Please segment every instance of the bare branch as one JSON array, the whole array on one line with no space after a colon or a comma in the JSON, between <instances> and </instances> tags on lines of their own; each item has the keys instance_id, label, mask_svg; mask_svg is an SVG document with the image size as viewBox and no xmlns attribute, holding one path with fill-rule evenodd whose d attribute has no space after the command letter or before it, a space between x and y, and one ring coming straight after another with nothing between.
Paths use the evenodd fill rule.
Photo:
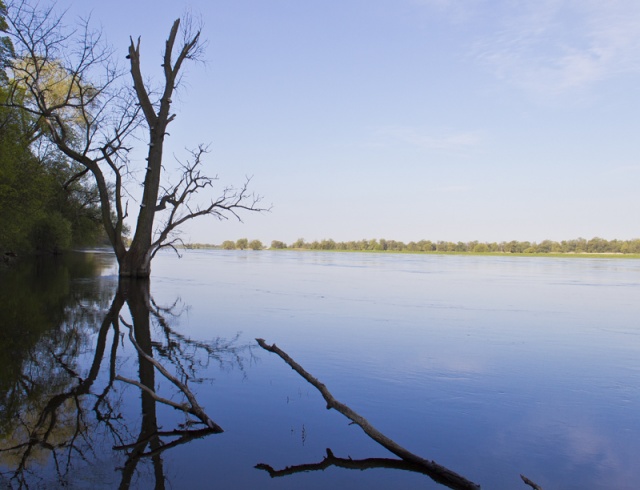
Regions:
<instances>
[{"instance_id":1,"label":"bare branch","mask_svg":"<svg viewBox=\"0 0 640 490\"><path fill-rule=\"evenodd\" d=\"M192 198L203 189L213 187L213 183L218 177L209 177L202 174L200 169L203 163L203 158L208 152L208 147L201 145L197 148L190 151L191 159L185 163L181 163L182 174L177 183L170 188L164 189L164 193L156 206L157 211L167 211L168 215L159 229L156 233L157 237L152 245L153 255L161 248L167 246L166 242L171 239L173 232L184 223L197 217L209 215L221 219L228 219L231 215L242 222L239 211L265 212L271 209L260 207L261 197L249 191L250 178L248 178L240 188L227 187L223 189L221 195L206 206L192 205Z\"/></svg>"},{"instance_id":2,"label":"bare branch","mask_svg":"<svg viewBox=\"0 0 640 490\"><path fill-rule=\"evenodd\" d=\"M410 471L424 474L437 480L437 475L433 475L431 471L426 468L422 465L400 459L380 458L370 458L357 460L350 458L339 458L334 455L330 448L326 448L326 455L321 462L316 463L293 465L280 470L276 470L269 465L262 463L255 466L256 469L260 469L268 472L271 478L275 478L289 476L298 473L314 471L323 471L332 466L349 469L363 470L380 468Z\"/></svg>"},{"instance_id":3,"label":"bare branch","mask_svg":"<svg viewBox=\"0 0 640 490\"><path fill-rule=\"evenodd\" d=\"M521 474L520 476L524 483L529 486L533 488L535 490L542 490L542 487L541 487L525 476Z\"/></svg>"}]
</instances>

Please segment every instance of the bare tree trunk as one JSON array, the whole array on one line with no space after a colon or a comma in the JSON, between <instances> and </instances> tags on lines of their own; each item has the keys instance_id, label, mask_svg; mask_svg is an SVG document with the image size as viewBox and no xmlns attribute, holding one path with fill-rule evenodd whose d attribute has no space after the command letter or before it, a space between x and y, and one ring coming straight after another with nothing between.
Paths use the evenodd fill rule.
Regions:
<instances>
[{"instance_id":1,"label":"bare tree trunk","mask_svg":"<svg viewBox=\"0 0 640 490\"><path fill-rule=\"evenodd\" d=\"M138 242L132 242L132 243L128 251L123 254L122 258L118 257L119 269L119 275L123 277L140 278L142 279L150 277L151 267L151 255L149 249L147 248L145 253L145 247Z\"/></svg>"}]
</instances>

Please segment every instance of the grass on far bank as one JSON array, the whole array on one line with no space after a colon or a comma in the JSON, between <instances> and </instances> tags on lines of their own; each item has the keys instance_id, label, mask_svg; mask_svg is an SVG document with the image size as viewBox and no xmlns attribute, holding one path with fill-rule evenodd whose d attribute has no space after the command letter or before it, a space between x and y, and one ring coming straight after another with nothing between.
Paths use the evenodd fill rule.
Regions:
<instances>
[{"instance_id":1,"label":"grass on far bank","mask_svg":"<svg viewBox=\"0 0 640 490\"><path fill-rule=\"evenodd\" d=\"M589 258L612 259L640 259L640 254L632 253L627 254L619 253L600 253L578 252L567 252L563 253L553 252L545 253L535 252L531 253L489 252L466 252L444 251L424 251L394 250L359 250L337 249L321 249L299 248L288 247L286 248L269 248L265 247L264 250L283 252L291 251L306 252L356 253L379 254L400 254L423 255L449 255L472 256L516 257L540 257L563 258ZM185 249L222 250L222 246L209 244L198 244L194 247L187 244L179 248ZM258 251L260 250L243 249L246 251Z\"/></svg>"}]
</instances>

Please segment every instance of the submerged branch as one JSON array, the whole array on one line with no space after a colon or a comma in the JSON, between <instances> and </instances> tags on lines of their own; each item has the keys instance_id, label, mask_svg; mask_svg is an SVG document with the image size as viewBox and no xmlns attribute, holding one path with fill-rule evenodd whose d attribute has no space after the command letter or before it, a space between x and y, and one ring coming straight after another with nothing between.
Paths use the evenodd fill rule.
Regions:
<instances>
[{"instance_id":1,"label":"submerged branch","mask_svg":"<svg viewBox=\"0 0 640 490\"><path fill-rule=\"evenodd\" d=\"M533 488L535 490L543 490L542 487L541 487L531 480L525 476L521 474L520 476L524 483L529 486Z\"/></svg>"},{"instance_id":2,"label":"submerged branch","mask_svg":"<svg viewBox=\"0 0 640 490\"><path fill-rule=\"evenodd\" d=\"M327 403L327 409L334 409L339 412L361 428L367 435L391 452L405 461L419 465L425 469L425 473L433 479L454 489L465 490L478 490L480 486L447 468L433 461L427 460L410 452L380 432L365 419L346 405L336 400L324 384L319 381L306 371L287 354L274 344L270 346L262 339L256 339L260 347L281 357L286 363L319 391Z\"/></svg>"},{"instance_id":3,"label":"submerged branch","mask_svg":"<svg viewBox=\"0 0 640 490\"><path fill-rule=\"evenodd\" d=\"M283 477L302 472L319 471L323 471L332 466L350 469L364 470L378 468L395 469L415 472L424 474L431 477L432 473L426 468L420 464L403 460L384 458L371 458L356 460L349 458L339 458L334 455L330 448L326 448L326 455L321 462L317 463L295 465L287 467L281 470L276 470L269 465L260 463L254 468L267 471L272 478Z\"/></svg>"}]
</instances>

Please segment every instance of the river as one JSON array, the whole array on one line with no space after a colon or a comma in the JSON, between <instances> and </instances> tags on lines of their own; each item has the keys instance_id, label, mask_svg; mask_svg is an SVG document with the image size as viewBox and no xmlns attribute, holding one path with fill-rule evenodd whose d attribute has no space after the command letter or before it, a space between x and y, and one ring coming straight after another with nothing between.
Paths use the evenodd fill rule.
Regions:
<instances>
[{"instance_id":1,"label":"river","mask_svg":"<svg viewBox=\"0 0 640 490\"><path fill-rule=\"evenodd\" d=\"M276 345L326 386L333 396L408 451L449 468L486 489L526 488L521 473L545 489L636 489L640 476L640 260L608 259L210 250L160 254L154 259L151 281L119 283L112 255L99 251L79 253L55 260L28 261L0 273L1 352L0 357L0 484L12 488L141 488L326 489L446 488L425 474L410 468L335 410L328 410L321 394L275 354L258 347L256 337Z\"/></svg>"}]
</instances>

